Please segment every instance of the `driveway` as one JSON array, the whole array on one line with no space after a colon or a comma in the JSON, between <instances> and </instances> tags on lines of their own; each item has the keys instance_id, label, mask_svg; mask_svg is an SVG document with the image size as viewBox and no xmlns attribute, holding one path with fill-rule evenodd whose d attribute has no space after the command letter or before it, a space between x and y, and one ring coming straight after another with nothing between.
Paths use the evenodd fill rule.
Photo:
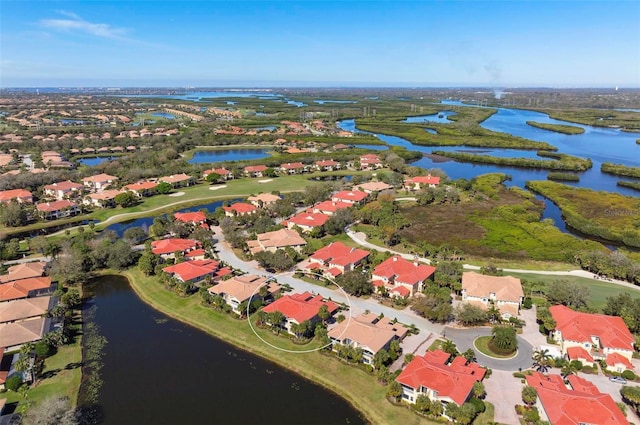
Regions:
<instances>
[{"instance_id":1,"label":"driveway","mask_svg":"<svg viewBox=\"0 0 640 425\"><path fill-rule=\"evenodd\" d=\"M524 386L519 379L513 377L512 372L499 370L494 369L490 378L483 381L485 388L487 394L485 400L494 405L494 420L500 424L515 425L520 423L515 410L515 404L522 404L521 393Z\"/></svg>"},{"instance_id":2,"label":"driveway","mask_svg":"<svg viewBox=\"0 0 640 425\"><path fill-rule=\"evenodd\" d=\"M498 359L486 356L474 348L473 341L480 336L491 336L491 328L485 327L470 328L464 329L445 327L443 335L454 342L461 353L470 348L476 353L476 358L478 363L494 370L513 371L524 370L532 366L532 345L519 335L517 336L518 342L518 351L515 357L508 359Z\"/></svg>"},{"instance_id":3,"label":"driveway","mask_svg":"<svg viewBox=\"0 0 640 425\"><path fill-rule=\"evenodd\" d=\"M622 402L622 398L620 394L620 390L623 385L618 383L611 382L608 377L601 373L597 375L594 375L579 373L578 376L592 382L600 391L602 393L610 394L615 402ZM632 423L640 424L640 419L628 405L627 407L627 420ZM626 386L640 386L640 384L633 382L628 382ZM557 373L555 370L551 373Z\"/></svg>"},{"instance_id":4,"label":"driveway","mask_svg":"<svg viewBox=\"0 0 640 425\"><path fill-rule=\"evenodd\" d=\"M246 261L239 259L226 243L219 227L214 227L215 237L219 241L214 245L220 259L228 265L236 269L242 270L248 273L269 277L275 277L279 282L288 284L297 291L307 291L321 295L328 299L351 306L351 313L357 315L367 310L378 315L382 314L386 317L391 319L395 318L406 325L414 324L425 337L430 333L441 335L444 325L435 324L415 314L408 308L399 310L379 304L374 298L367 299L347 296L343 291L309 283L293 277L293 272L281 273L270 273L261 268L256 261Z\"/></svg>"}]
</instances>

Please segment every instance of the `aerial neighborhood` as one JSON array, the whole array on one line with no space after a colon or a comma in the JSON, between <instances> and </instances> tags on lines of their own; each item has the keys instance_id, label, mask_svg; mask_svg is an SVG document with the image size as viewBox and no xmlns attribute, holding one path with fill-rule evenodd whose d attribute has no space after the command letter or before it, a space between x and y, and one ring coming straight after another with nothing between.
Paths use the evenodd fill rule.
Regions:
<instances>
[{"instance_id":1,"label":"aerial neighborhood","mask_svg":"<svg viewBox=\"0 0 640 425\"><path fill-rule=\"evenodd\" d=\"M184 103L144 103L133 98L82 95L52 97L40 107L27 96L2 101L2 119L21 131L2 132L0 191L1 256L0 302L0 414L5 403L25 404L25 396L48 380L49 361L80 338L84 285L101 275L121 274L152 304L166 302L160 310L198 317L198 327L293 369L332 388L335 370L340 370L366 393L355 406L379 414L403 415L416 423L606 425L640 423L640 357L636 343L640 334L640 307L627 291L597 300L576 277L624 286L623 276L595 266L604 256L591 241L562 239L558 244L544 239L536 249L517 244L530 234L548 236L550 223L531 217L539 206L534 197L504 185L508 177L500 172L452 181L443 170L410 165L424 155L401 148L387 149L374 137L343 129L323 111L260 126L245 124L267 113L222 105L197 107ZM526 260L526 248L540 256L525 266L547 267L553 257L564 256L560 266L536 274L508 265ZM191 161L199 155L230 155L221 160ZM498 220L527 217L505 230ZM263 157L245 159L243 150L261 150ZM468 256L459 246L484 252L485 257ZM565 271L571 260L582 270ZM280 358L280 351L305 353ZM589 253L573 255L575 245Z\"/></svg>"}]
</instances>

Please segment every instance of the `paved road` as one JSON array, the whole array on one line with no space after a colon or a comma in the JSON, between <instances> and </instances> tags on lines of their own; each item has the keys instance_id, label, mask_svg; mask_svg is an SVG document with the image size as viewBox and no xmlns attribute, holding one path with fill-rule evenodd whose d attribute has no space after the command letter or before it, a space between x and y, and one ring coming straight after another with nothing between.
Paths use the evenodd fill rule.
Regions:
<instances>
[{"instance_id":1,"label":"paved road","mask_svg":"<svg viewBox=\"0 0 640 425\"><path fill-rule=\"evenodd\" d=\"M508 371L513 371L524 370L532 366L532 345L519 335L517 336L518 340L518 352L515 357L508 359L497 359L484 355L474 348L473 341L480 336L487 336L491 335L491 328L485 327L480 327L468 329L460 329L447 326L444 330L444 335L455 343L459 351L463 352L470 348L474 349L478 363L492 369Z\"/></svg>"},{"instance_id":2,"label":"paved road","mask_svg":"<svg viewBox=\"0 0 640 425\"><path fill-rule=\"evenodd\" d=\"M506 268L501 270L508 273L520 273L546 275L559 276L575 276L597 280L601 280L618 285L639 290L638 286L626 281L607 278L599 278L593 273L580 269L564 271L531 270L525 269L510 269ZM346 233L351 239L360 245L380 252L391 252L389 253L400 255L404 258L413 260L416 256L409 254L403 253L384 247L377 246L366 241L367 236L362 232L355 232L347 228ZM463 264L464 269L477 271L482 267L468 264ZM417 258L418 261L430 264L430 260L426 258Z\"/></svg>"},{"instance_id":3,"label":"paved road","mask_svg":"<svg viewBox=\"0 0 640 425\"><path fill-rule=\"evenodd\" d=\"M220 259L232 267L242 270L248 273L277 278L278 282L288 284L297 291L307 291L319 294L334 301L350 305L352 313L357 315L367 310L376 314L383 313L385 317L394 318L407 325L413 324L425 333L441 334L444 326L432 323L426 319L419 317L408 309L398 310L380 304L373 300L346 296L343 291L309 283L293 277L293 272L280 274L268 273L254 261L246 261L239 259L226 243L219 227L214 227L215 236L218 240L215 246Z\"/></svg>"}]
</instances>

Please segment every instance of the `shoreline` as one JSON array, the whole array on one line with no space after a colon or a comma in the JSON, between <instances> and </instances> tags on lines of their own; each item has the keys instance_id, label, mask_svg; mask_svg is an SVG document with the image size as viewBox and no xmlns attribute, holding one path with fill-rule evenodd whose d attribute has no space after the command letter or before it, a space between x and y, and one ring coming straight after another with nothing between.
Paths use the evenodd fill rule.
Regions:
<instances>
[{"instance_id":1,"label":"shoreline","mask_svg":"<svg viewBox=\"0 0 640 425\"><path fill-rule=\"evenodd\" d=\"M239 349L263 358L299 375L335 394L344 400L360 413L365 421L371 424L388 424L392 423L405 424L408 420L412 423L421 424L419 423L430 424L436 423L416 415L407 408L399 408L387 402L384 398L371 400L363 396L355 396L341 389L340 382L330 379L331 371L313 370L312 364L305 364L306 369L301 368L303 362L295 361L295 357L275 351L267 346L252 346L236 336L225 333L212 326L207 326L187 314L171 310L159 300L156 300L143 284L137 281L131 270L126 270L115 274L126 279L138 297L144 302L153 308L181 322L198 329ZM371 381L364 384L374 384L376 389L386 391L386 387L378 383L374 375L370 375L355 367L344 363L323 354L317 353L334 366L345 367L361 373L362 379ZM386 404L384 410L394 416L396 420L390 422L390 418L373 409L381 402ZM172 296L178 297L161 287L163 291Z\"/></svg>"}]
</instances>

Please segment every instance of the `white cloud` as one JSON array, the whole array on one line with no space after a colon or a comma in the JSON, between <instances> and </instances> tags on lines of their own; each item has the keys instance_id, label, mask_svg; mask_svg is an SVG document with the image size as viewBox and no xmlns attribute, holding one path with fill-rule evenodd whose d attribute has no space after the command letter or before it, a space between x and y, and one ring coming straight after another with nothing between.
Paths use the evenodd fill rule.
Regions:
<instances>
[{"instance_id":1,"label":"white cloud","mask_svg":"<svg viewBox=\"0 0 640 425\"><path fill-rule=\"evenodd\" d=\"M119 28L103 23L94 23L86 21L74 13L60 10L60 14L71 19L44 19L40 21L41 25L50 29L70 32L74 31L89 34L98 37L124 41L134 41L126 37L127 30L123 28Z\"/></svg>"}]
</instances>

